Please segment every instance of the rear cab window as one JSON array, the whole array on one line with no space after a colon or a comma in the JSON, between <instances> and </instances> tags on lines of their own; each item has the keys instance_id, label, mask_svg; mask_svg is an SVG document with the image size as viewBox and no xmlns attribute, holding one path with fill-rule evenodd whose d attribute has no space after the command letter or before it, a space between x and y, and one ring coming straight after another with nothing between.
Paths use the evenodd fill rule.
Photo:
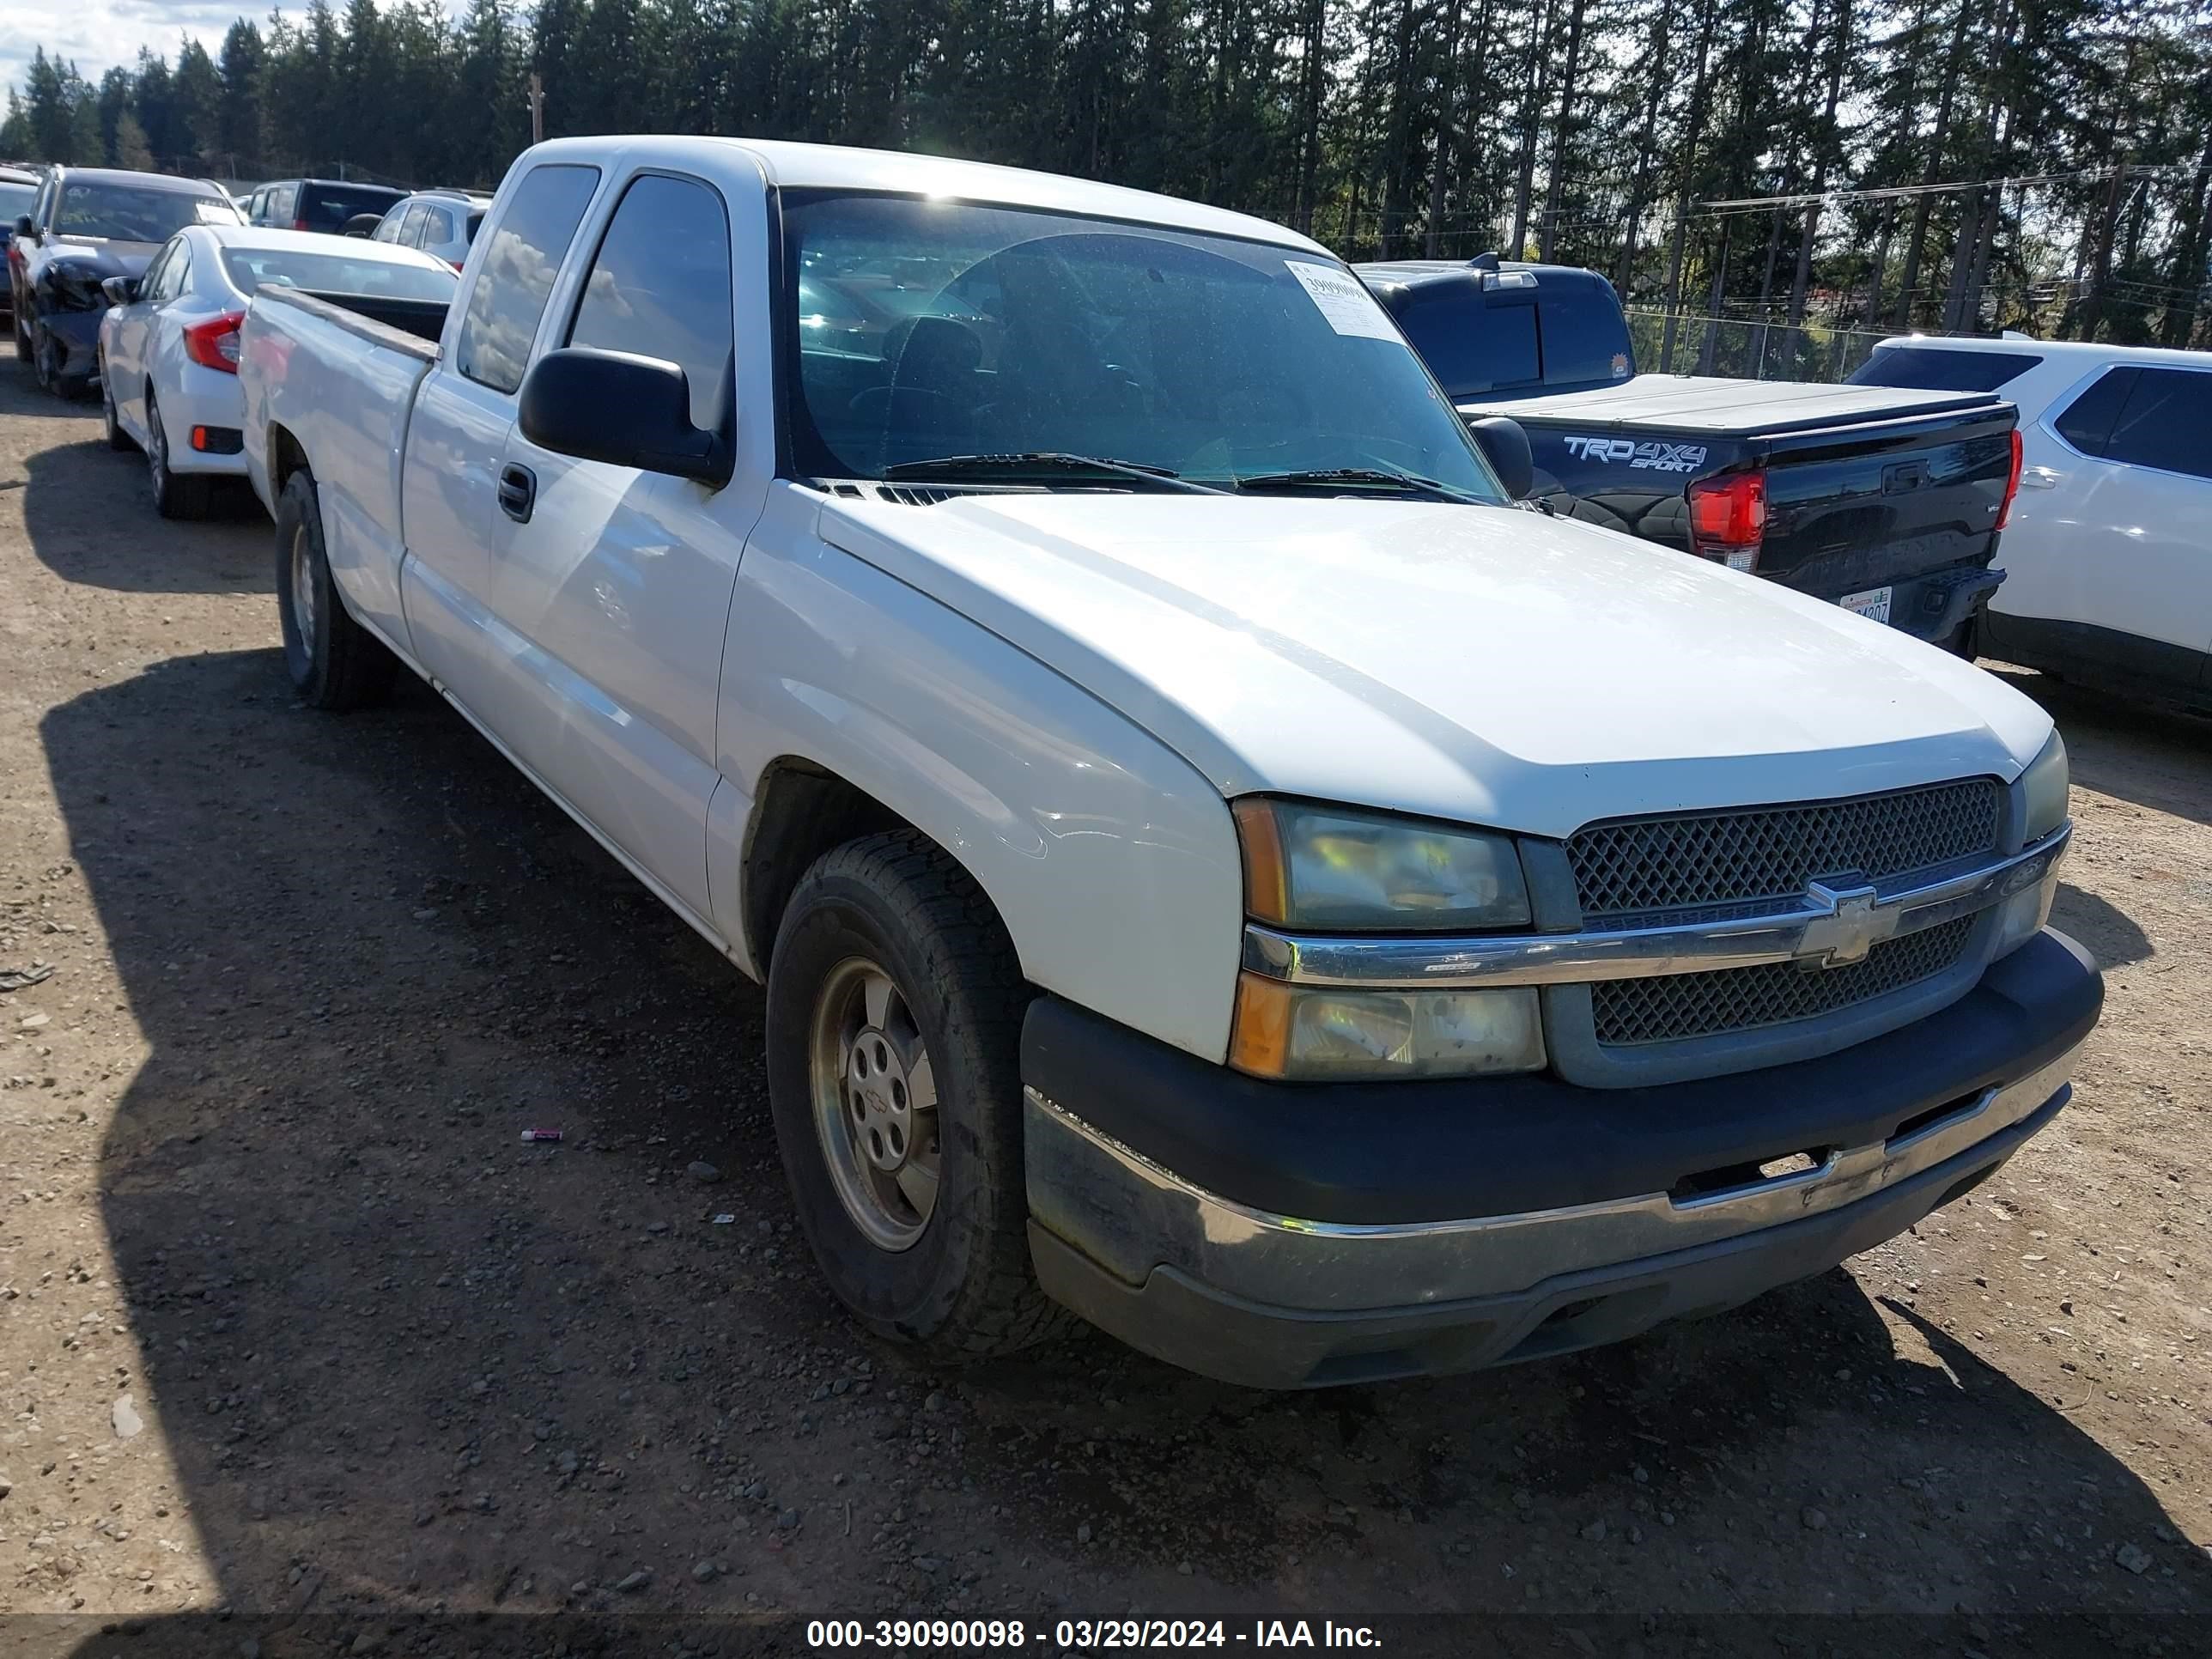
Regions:
<instances>
[{"instance_id":1,"label":"rear cab window","mask_svg":"<svg viewBox=\"0 0 2212 1659\"><path fill-rule=\"evenodd\" d=\"M296 216L311 229L328 231L341 228L350 218L365 212L383 213L395 202L394 193L387 190L349 187L342 184L307 184L300 186L301 198Z\"/></svg>"},{"instance_id":2,"label":"rear cab window","mask_svg":"<svg viewBox=\"0 0 2212 1659\"><path fill-rule=\"evenodd\" d=\"M1995 392L2036 368L2045 360L2039 355L1928 345L1881 347L1846 380L1849 384L1897 388L1967 392Z\"/></svg>"},{"instance_id":3,"label":"rear cab window","mask_svg":"<svg viewBox=\"0 0 2212 1659\"><path fill-rule=\"evenodd\" d=\"M519 388L554 284L601 177L598 167L550 162L535 168L519 184L491 230L486 256L480 263L456 340L454 363L463 377L509 395Z\"/></svg>"},{"instance_id":4,"label":"rear cab window","mask_svg":"<svg viewBox=\"0 0 2212 1659\"><path fill-rule=\"evenodd\" d=\"M1391 308L1398 324L1451 398L1460 399L1495 392L1571 389L1625 382L1636 372L1626 320L1609 284L1577 275L1511 271L1488 274L1469 270L1463 280L1414 284Z\"/></svg>"}]
</instances>

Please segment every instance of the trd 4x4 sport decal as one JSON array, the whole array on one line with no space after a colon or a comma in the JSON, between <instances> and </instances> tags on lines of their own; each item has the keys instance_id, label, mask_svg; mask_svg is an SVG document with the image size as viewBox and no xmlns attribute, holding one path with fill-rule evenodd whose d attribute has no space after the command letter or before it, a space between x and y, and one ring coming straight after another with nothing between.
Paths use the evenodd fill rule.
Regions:
<instances>
[{"instance_id":1,"label":"trd 4x4 sport decal","mask_svg":"<svg viewBox=\"0 0 2212 1659\"><path fill-rule=\"evenodd\" d=\"M1705 465L1708 453L1707 446L1571 435L1562 440L1570 453L1583 459L1672 473L1688 473Z\"/></svg>"}]
</instances>

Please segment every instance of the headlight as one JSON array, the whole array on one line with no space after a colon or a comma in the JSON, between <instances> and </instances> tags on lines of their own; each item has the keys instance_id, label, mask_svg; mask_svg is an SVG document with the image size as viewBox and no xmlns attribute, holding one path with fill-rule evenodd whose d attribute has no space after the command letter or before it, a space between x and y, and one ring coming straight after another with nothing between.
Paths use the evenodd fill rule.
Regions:
<instances>
[{"instance_id":1,"label":"headlight","mask_svg":"<svg viewBox=\"0 0 2212 1659\"><path fill-rule=\"evenodd\" d=\"M2056 731L2021 777L2025 840L2030 845L2057 830L2069 816L2069 766L2063 740ZM2006 955L2034 938L2048 921L2059 881L2056 865L2039 882L2008 897L2000 907L1992 958Z\"/></svg>"},{"instance_id":2,"label":"headlight","mask_svg":"<svg viewBox=\"0 0 2212 1659\"><path fill-rule=\"evenodd\" d=\"M1320 805L1249 798L1232 804L1243 849L1248 915L1262 923L1298 929L1352 932L1471 932L1528 926L1532 917L1518 853L1509 837L1446 824ZM1300 986L1246 972L1239 977L1230 1061L1257 1077L1306 1080L1389 1079L1518 1073L1540 1069L1547 1062L1536 991L1529 987L1445 991Z\"/></svg>"},{"instance_id":3,"label":"headlight","mask_svg":"<svg viewBox=\"0 0 2212 1659\"><path fill-rule=\"evenodd\" d=\"M2024 774L2021 781L2025 810L2025 841L2031 844L2058 828L2068 817L2069 801L2069 769L2066 750L2061 736L2055 731L2043 749Z\"/></svg>"},{"instance_id":4,"label":"headlight","mask_svg":"<svg viewBox=\"0 0 2212 1659\"><path fill-rule=\"evenodd\" d=\"M1243 848L1247 910L1251 918L1278 926L1325 930L1468 931L1527 925L1531 915L1517 852L1506 837L1421 821L1249 797L1232 805Z\"/></svg>"},{"instance_id":5,"label":"headlight","mask_svg":"<svg viewBox=\"0 0 2212 1659\"><path fill-rule=\"evenodd\" d=\"M1239 1070L1267 1078L1312 1080L1385 1079L1519 1073L1540 1069L1547 1062L1536 993L1532 987L1470 991L1367 990L1294 986L1247 972L1240 976L1230 1060Z\"/></svg>"}]
</instances>

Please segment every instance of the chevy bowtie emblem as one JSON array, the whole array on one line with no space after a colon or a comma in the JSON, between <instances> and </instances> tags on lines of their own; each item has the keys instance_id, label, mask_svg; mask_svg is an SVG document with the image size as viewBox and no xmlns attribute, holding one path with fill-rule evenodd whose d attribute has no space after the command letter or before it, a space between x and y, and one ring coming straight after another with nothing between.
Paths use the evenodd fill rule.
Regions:
<instances>
[{"instance_id":1,"label":"chevy bowtie emblem","mask_svg":"<svg viewBox=\"0 0 2212 1659\"><path fill-rule=\"evenodd\" d=\"M1871 885L1838 890L1814 881L1807 884L1807 896L1820 911L1806 924L1799 950L1800 965L1811 971L1849 965L1864 960L1873 945L1893 935L1900 918L1899 910L1876 908L1877 890Z\"/></svg>"}]
</instances>

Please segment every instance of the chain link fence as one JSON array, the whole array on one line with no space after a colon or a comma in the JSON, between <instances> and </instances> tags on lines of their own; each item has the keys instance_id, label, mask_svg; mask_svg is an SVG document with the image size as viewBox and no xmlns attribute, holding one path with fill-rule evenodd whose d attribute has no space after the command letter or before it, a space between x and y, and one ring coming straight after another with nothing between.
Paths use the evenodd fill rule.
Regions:
<instances>
[{"instance_id":1,"label":"chain link fence","mask_svg":"<svg viewBox=\"0 0 2212 1659\"><path fill-rule=\"evenodd\" d=\"M1626 312L1637 364L1644 371L1745 379L1839 383L1867 360L1876 343L1890 335L1879 331L1841 329L1810 322L1793 325L1781 322L1674 313L1670 342L1668 313L1660 308L1628 307Z\"/></svg>"}]
</instances>

